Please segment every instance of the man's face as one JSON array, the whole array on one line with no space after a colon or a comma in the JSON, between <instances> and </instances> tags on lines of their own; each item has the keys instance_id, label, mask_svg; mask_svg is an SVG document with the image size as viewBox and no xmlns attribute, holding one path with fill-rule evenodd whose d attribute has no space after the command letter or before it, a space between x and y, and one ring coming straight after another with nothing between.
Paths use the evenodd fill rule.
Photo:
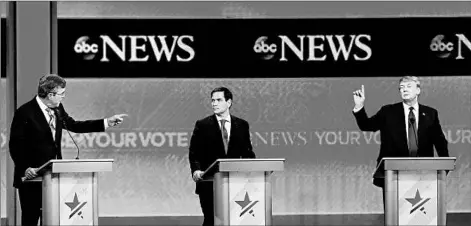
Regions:
<instances>
[{"instance_id":1,"label":"man's face","mask_svg":"<svg viewBox=\"0 0 471 226\"><path fill-rule=\"evenodd\" d=\"M60 88L60 87L55 90L55 91L48 94L48 98L53 108L54 107L58 107L62 100L64 99L65 95L65 88Z\"/></svg>"},{"instance_id":2,"label":"man's face","mask_svg":"<svg viewBox=\"0 0 471 226\"><path fill-rule=\"evenodd\" d=\"M412 81L404 81L400 83L399 88L399 89L401 96L402 99L405 100L409 101L415 99L420 93L420 88L418 87L416 82Z\"/></svg>"},{"instance_id":3,"label":"man's face","mask_svg":"<svg viewBox=\"0 0 471 226\"><path fill-rule=\"evenodd\" d=\"M211 99L212 109L213 107L213 112L218 115L220 115L224 113L228 110L231 105L231 100L226 101L223 92L214 92Z\"/></svg>"}]
</instances>

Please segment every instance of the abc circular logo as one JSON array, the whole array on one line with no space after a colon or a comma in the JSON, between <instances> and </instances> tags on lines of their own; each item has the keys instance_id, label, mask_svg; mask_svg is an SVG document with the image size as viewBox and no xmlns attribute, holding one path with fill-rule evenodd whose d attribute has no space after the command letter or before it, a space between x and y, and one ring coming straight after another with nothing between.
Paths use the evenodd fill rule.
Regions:
<instances>
[{"instance_id":1,"label":"abc circular logo","mask_svg":"<svg viewBox=\"0 0 471 226\"><path fill-rule=\"evenodd\" d=\"M95 56L98 51L98 45L96 44L90 44L87 42L91 39L87 36L82 36L76 40L74 47L74 51L79 54L83 54L84 59L86 60L90 60L94 59Z\"/></svg>"},{"instance_id":2,"label":"abc circular logo","mask_svg":"<svg viewBox=\"0 0 471 226\"><path fill-rule=\"evenodd\" d=\"M273 58L275 53L277 52L277 45L272 43L272 44L267 43L268 37L266 36L261 36L256 40L254 45L253 48L254 52L258 54L261 54L263 59L268 60Z\"/></svg>"},{"instance_id":3,"label":"abc circular logo","mask_svg":"<svg viewBox=\"0 0 471 226\"><path fill-rule=\"evenodd\" d=\"M435 36L432 40L430 44L430 49L431 51L436 53L438 57L442 58L446 58L449 57L454 48L454 46L452 42L447 41L447 40L444 35L440 35L442 34Z\"/></svg>"}]
</instances>

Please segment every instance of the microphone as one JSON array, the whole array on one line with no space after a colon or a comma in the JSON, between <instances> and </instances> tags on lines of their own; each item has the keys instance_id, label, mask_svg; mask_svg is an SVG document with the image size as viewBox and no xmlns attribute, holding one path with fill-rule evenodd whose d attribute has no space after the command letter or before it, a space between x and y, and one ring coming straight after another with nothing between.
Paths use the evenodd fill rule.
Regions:
<instances>
[{"instance_id":1,"label":"microphone","mask_svg":"<svg viewBox=\"0 0 471 226\"><path fill-rule=\"evenodd\" d=\"M59 122L61 122L63 126L66 130L69 135L69 136L72 140L77 149L77 154L75 158L77 160L79 159L79 155L80 151L79 147L67 128L66 122L65 121L61 116L61 114L58 108L55 108L53 109L56 114L58 118Z\"/></svg>"}]
</instances>

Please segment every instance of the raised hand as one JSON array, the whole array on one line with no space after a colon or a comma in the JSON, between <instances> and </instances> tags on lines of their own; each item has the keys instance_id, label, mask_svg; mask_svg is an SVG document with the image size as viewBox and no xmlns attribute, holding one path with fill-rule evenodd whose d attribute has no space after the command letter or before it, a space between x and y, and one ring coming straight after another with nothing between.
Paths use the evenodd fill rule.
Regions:
<instances>
[{"instance_id":1,"label":"raised hand","mask_svg":"<svg viewBox=\"0 0 471 226\"><path fill-rule=\"evenodd\" d=\"M365 96L364 85L362 85L360 90L357 90L353 92L353 97L355 105L355 108L362 108L364 106Z\"/></svg>"}]
</instances>

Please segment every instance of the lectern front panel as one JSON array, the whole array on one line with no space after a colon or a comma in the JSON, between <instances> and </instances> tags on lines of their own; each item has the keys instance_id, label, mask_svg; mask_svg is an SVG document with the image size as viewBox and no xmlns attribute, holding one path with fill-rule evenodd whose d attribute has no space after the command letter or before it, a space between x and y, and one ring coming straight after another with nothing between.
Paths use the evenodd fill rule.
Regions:
<instances>
[{"instance_id":1,"label":"lectern front panel","mask_svg":"<svg viewBox=\"0 0 471 226\"><path fill-rule=\"evenodd\" d=\"M266 213L265 198L265 172L231 172L229 175L229 200L230 216L229 225L265 225L266 221L265 217Z\"/></svg>"},{"instance_id":2,"label":"lectern front panel","mask_svg":"<svg viewBox=\"0 0 471 226\"><path fill-rule=\"evenodd\" d=\"M60 186L59 190L60 208L60 225L97 225L98 222L94 222L93 207L94 207L93 198L93 173L63 173L59 174L59 180Z\"/></svg>"},{"instance_id":3,"label":"lectern front panel","mask_svg":"<svg viewBox=\"0 0 471 226\"><path fill-rule=\"evenodd\" d=\"M228 200L229 200L228 196L229 186L229 172L219 172L214 175L213 189L214 195L214 224L220 226L229 225L229 205Z\"/></svg>"},{"instance_id":4,"label":"lectern front panel","mask_svg":"<svg viewBox=\"0 0 471 226\"><path fill-rule=\"evenodd\" d=\"M59 225L60 220L59 211L60 202L57 195L59 192L58 174L53 174L49 171L44 173L42 180L43 180L42 185L42 221L43 225Z\"/></svg>"},{"instance_id":5,"label":"lectern front panel","mask_svg":"<svg viewBox=\"0 0 471 226\"><path fill-rule=\"evenodd\" d=\"M437 225L438 188L437 183L437 171L398 171L398 207L399 225Z\"/></svg>"}]
</instances>

